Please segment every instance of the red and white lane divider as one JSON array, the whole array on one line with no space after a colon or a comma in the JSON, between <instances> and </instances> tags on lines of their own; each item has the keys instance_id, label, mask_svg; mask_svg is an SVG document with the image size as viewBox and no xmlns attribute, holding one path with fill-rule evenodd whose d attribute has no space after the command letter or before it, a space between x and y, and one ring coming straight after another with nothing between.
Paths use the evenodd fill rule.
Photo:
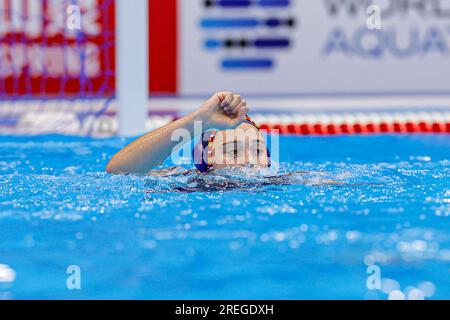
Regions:
<instances>
[{"instance_id":1,"label":"red and white lane divider","mask_svg":"<svg viewBox=\"0 0 450 320\"><path fill-rule=\"evenodd\" d=\"M325 113L303 114L276 114L256 115L252 117L256 123L260 125L261 130L274 133L301 135L327 135L352 134L415 133L450 133L450 112L427 112L399 112L395 113L391 112L355 113Z\"/></svg>"},{"instance_id":2,"label":"red and white lane divider","mask_svg":"<svg viewBox=\"0 0 450 320\"><path fill-rule=\"evenodd\" d=\"M423 111L421 112L390 112L350 113L320 113L252 114L252 119L259 125L262 130L272 133L299 135L328 135L351 134L362 134L429 133L450 134L450 111L430 112ZM23 114L5 116L0 113L0 117L4 120L0 125L0 132L4 134L38 134L49 133L72 134L100 136L107 136L116 135L118 131L118 121L115 113L96 115L91 115L81 118L74 112L64 112L36 111ZM150 131L178 119L174 114L162 114L160 115L150 115L146 122L146 130Z\"/></svg>"}]
</instances>

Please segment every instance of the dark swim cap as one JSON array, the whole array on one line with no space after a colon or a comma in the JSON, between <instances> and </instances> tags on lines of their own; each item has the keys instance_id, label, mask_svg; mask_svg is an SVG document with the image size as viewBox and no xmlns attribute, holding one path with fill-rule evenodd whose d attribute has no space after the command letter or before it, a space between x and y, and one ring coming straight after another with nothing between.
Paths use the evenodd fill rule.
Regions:
<instances>
[{"instance_id":1,"label":"dark swim cap","mask_svg":"<svg viewBox=\"0 0 450 320\"><path fill-rule=\"evenodd\" d=\"M203 173L208 172L212 168L213 164L211 160L212 152L211 147L214 141L215 136L218 131L207 131L202 133L199 142L195 146L192 151L192 157L194 161L194 164L197 170ZM252 125L259 131L259 127L247 114L245 117L245 122ZM270 152L268 146L266 150L269 161L268 167L271 167Z\"/></svg>"}]
</instances>

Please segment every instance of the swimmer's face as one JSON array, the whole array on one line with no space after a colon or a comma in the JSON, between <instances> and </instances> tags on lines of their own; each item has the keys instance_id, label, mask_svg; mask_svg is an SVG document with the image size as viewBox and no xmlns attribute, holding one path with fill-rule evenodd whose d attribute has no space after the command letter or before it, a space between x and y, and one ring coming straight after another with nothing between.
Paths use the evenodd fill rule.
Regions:
<instances>
[{"instance_id":1,"label":"swimmer's face","mask_svg":"<svg viewBox=\"0 0 450 320\"><path fill-rule=\"evenodd\" d=\"M268 168L269 160L267 153L267 148L263 134L253 126L247 123L240 124L240 126L233 130L219 131L215 137L212 149L212 154L214 161L213 170L219 170L232 167L242 167L247 166L263 168Z\"/></svg>"}]
</instances>

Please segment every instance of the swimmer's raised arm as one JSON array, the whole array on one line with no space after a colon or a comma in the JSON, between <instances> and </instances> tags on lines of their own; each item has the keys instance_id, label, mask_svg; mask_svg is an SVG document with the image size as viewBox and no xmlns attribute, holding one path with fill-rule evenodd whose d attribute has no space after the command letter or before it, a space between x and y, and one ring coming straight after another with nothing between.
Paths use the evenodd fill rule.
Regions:
<instances>
[{"instance_id":1,"label":"swimmer's raised arm","mask_svg":"<svg viewBox=\"0 0 450 320\"><path fill-rule=\"evenodd\" d=\"M184 129L189 131L192 138L194 135L194 121L201 121L203 131L214 129L223 130L237 127L245 120L245 116L248 112L248 108L245 101L238 95L228 92L217 92L209 99L197 110L173 122L155 130L139 138L128 145L120 151L111 159L106 168L107 173L120 174L145 174L163 162L170 154L179 141L172 141L172 133L178 129Z\"/></svg>"}]
</instances>

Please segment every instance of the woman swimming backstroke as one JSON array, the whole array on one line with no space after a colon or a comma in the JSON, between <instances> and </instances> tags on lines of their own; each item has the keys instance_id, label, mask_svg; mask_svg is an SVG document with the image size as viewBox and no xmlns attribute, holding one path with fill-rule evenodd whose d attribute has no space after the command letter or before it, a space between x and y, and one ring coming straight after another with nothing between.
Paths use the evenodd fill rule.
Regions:
<instances>
[{"instance_id":1,"label":"woman swimming backstroke","mask_svg":"<svg viewBox=\"0 0 450 320\"><path fill-rule=\"evenodd\" d=\"M146 174L159 165L168 157L178 145L179 141L172 138L175 131L186 130L192 138L200 136L200 141L193 150L194 162L197 170L201 172L218 171L229 168L237 168L247 166L266 168L270 165L270 154L263 136L256 125L248 116L249 109L245 100L239 95L229 92L217 92L210 98L197 110L173 122L144 135L131 143L113 156L106 168L107 172L115 174ZM199 125L202 129L198 130Z\"/></svg>"}]
</instances>

